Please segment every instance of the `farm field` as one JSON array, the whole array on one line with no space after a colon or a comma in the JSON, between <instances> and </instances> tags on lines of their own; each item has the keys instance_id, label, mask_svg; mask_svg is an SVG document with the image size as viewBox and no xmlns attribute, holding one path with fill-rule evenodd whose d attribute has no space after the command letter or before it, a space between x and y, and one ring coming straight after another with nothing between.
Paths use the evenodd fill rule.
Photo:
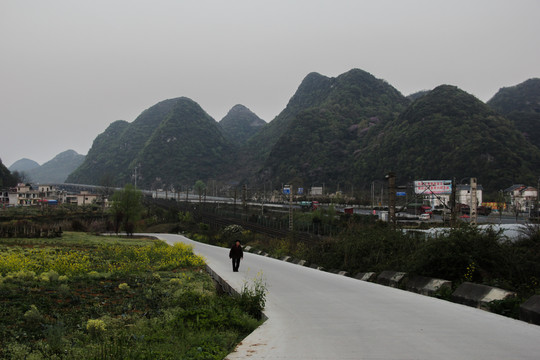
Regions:
<instances>
[{"instance_id":1,"label":"farm field","mask_svg":"<svg viewBox=\"0 0 540 360\"><path fill-rule=\"evenodd\" d=\"M62 238L44 239L0 239L0 359L221 359L231 352L236 344L259 325L260 321L248 314L245 298L218 294L210 277L204 270L204 259L194 255L191 248L182 244L170 246L158 240L111 237L102 237L73 232L63 234Z\"/></svg>"}]
</instances>

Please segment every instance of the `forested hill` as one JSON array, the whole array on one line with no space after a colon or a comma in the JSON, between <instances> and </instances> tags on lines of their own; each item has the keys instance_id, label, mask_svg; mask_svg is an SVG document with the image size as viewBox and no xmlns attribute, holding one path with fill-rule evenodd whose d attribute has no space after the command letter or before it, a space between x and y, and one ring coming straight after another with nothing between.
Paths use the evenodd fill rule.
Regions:
<instances>
[{"instance_id":1,"label":"forested hill","mask_svg":"<svg viewBox=\"0 0 540 360\"><path fill-rule=\"evenodd\" d=\"M133 158L132 151L130 151L129 143L122 142L122 136L124 132L130 125L127 121L119 120L110 124L107 129L96 137L88 153L84 162L74 172L70 174L66 180L67 183L75 183L99 185L108 178L106 185L121 184L126 181L129 173L127 166ZM113 178L117 180L112 184Z\"/></svg>"},{"instance_id":2,"label":"forested hill","mask_svg":"<svg viewBox=\"0 0 540 360\"><path fill-rule=\"evenodd\" d=\"M77 153L73 150L67 150L57 155L51 160L36 168L32 168L26 172L30 180L34 183L46 184L49 183L63 183L69 175L83 163L85 156Z\"/></svg>"},{"instance_id":3,"label":"forested hill","mask_svg":"<svg viewBox=\"0 0 540 360\"><path fill-rule=\"evenodd\" d=\"M17 184L17 180L11 173L8 169L2 162L0 159L0 189L8 188L16 185Z\"/></svg>"},{"instance_id":4,"label":"forested hill","mask_svg":"<svg viewBox=\"0 0 540 360\"><path fill-rule=\"evenodd\" d=\"M305 78L300 85L296 92L289 101L284 110L247 142L246 153L253 155L251 161L255 162L258 166L262 165L264 161L282 134L286 132L287 128L294 117L300 112L304 110L318 105L325 99L331 89L332 79L321 75L317 73L310 73Z\"/></svg>"},{"instance_id":5,"label":"forested hill","mask_svg":"<svg viewBox=\"0 0 540 360\"><path fill-rule=\"evenodd\" d=\"M335 78L324 78L313 82L315 75L308 76L289 104L294 110L287 113L286 122L265 160L263 169L258 175L263 179L273 179L279 181L300 183L305 186L313 184L348 182L353 174L350 162L357 156L367 134L382 128L384 124L395 119L406 107L409 102L401 93L385 82L362 70L354 69ZM259 134L263 135L266 129Z\"/></svg>"},{"instance_id":6,"label":"forested hill","mask_svg":"<svg viewBox=\"0 0 540 360\"><path fill-rule=\"evenodd\" d=\"M534 78L517 85L500 89L494 97L488 101L488 105L511 120L515 125L531 143L540 149L540 79Z\"/></svg>"},{"instance_id":7,"label":"forested hill","mask_svg":"<svg viewBox=\"0 0 540 360\"><path fill-rule=\"evenodd\" d=\"M30 159L25 158L21 158L23 159L18 160L11 165L8 169L11 171L26 172L35 168L39 168L40 164L35 161Z\"/></svg>"},{"instance_id":8,"label":"forested hill","mask_svg":"<svg viewBox=\"0 0 540 360\"><path fill-rule=\"evenodd\" d=\"M224 136L217 122L212 118L195 102L187 98L180 98L172 109L163 119L158 128L154 131L133 163L141 166L142 179L141 184L154 188L164 188L172 186L178 189L183 185L192 185L199 179L214 179L223 175L230 166L233 158L233 146Z\"/></svg>"},{"instance_id":9,"label":"forested hill","mask_svg":"<svg viewBox=\"0 0 540 360\"><path fill-rule=\"evenodd\" d=\"M84 162L66 181L79 183L121 185L133 181L135 172L139 186L147 188L165 188L192 185L199 179L205 181L215 180L225 185L245 183L253 190L268 181L306 187L325 184L328 189L368 189L373 180L382 180L389 171L395 172L400 183L421 179L457 179L477 177L487 193L494 193L515 183L536 184L540 158L539 150L529 140L538 127L534 122L529 131L517 130L527 113L534 119L539 91L535 88L537 79L523 83L532 91L523 91L522 86L500 91L490 102L491 107L469 94L453 86L445 85L405 97L388 83L362 70L354 69L334 78L327 77L317 73L308 74L283 110L274 120L261 126L260 118L241 105L234 106L221 124L212 119L196 102L184 97L162 101L146 110L132 122L116 121L97 137ZM252 135L246 133L250 123L261 128ZM514 119L511 114L522 114Z\"/></svg>"},{"instance_id":10,"label":"forested hill","mask_svg":"<svg viewBox=\"0 0 540 360\"><path fill-rule=\"evenodd\" d=\"M146 110L131 123L121 120L113 123L95 139L84 163L68 177L67 182L98 184L104 183L120 185L133 181L132 175L138 173L138 183L142 186L149 188L153 186L178 186L183 183L190 184L200 178L206 179L218 175L228 163L232 153L230 143L224 138L217 123L192 100L183 97L163 101Z\"/></svg>"},{"instance_id":11,"label":"forested hill","mask_svg":"<svg viewBox=\"0 0 540 360\"><path fill-rule=\"evenodd\" d=\"M521 133L517 131L511 122L491 109L485 104L473 96L453 86L444 85L436 88L411 104L395 121L388 123L382 131L372 135L354 161L356 173L361 175L355 179L361 183L373 178L373 174L384 174L393 170L402 182L418 179L447 179L467 177L476 177L487 192L496 192L514 183L535 183L536 179L534 171L540 167L540 152L523 138Z\"/></svg>"},{"instance_id":12,"label":"forested hill","mask_svg":"<svg viewBox=\"0 0 540 360\"><path fill-rule=\"evenodd\" d=\"M225 135L229 140L238 145L244 144L247 140L260 131L266 122L260 118L245 106L238 104L233 107L219 123Z\"/></svg>"}]
</instances>

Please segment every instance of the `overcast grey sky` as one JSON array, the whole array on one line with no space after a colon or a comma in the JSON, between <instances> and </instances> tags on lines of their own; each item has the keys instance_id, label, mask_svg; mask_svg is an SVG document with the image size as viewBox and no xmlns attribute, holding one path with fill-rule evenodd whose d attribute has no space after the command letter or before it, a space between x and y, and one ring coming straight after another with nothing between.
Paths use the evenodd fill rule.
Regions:
<instances>
[{"instance_id":1,"label":"overcast grey sky","mask_svg":"<svg viewBox=\"0 0 540 360\"><path fill-rule=\"evenodd\" d=\"M162 0L158 1L116 0L0 0L0 116L1 124L0 157L6 166L25 156L42 164L68 148L85 155L96 136L104 131L111 122L121 119L131 122L144 110L162 100L182 96L190 97L219 122L234 104L242 104L269 122L284 108L304 77L314 71L332 78L353 68L360 68L388 82L405 95L442 84L453 84L487 102L501 87L515 85L533 77L540 77L540 0L371 0L282 0Z\"/></svg>"}]
</instances>

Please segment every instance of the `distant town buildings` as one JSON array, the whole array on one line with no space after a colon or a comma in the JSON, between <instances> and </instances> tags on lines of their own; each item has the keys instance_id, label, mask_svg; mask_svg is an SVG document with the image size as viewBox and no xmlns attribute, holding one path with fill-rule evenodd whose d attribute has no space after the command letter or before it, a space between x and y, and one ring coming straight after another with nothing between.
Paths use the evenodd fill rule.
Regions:
<instances>
[{"instance_id":1,"label":"distant town buildings","mask_svg":"<svg viewBox=\"0 0 540 360\"><path fill-rule=\"evenodd\" d=\"M537 208L538 204L538 189L531 186L521 184L517 184L501 191L501 199L497 202L485 203L483 197L483 189L482 185L477 185L476 198L476 205L480 206L484 205L496 210L499 208L520 212L530 212ZM450 197L451 187L442 188L448 184L439 184L434 182L425 187L425 190L417 185L420 190L415 192L422 197L424 204L428 204L433 208L451 208ZM468 206L472 206L472 193L470 184L458 184L456 187L456 204L460 204Z\"/></svg>"},{"instance_id":2,"label":"distant town buildings","mask_svg":"<svg viewBox=\"0 0 540 360\"><path fill-rule=\"evenodd\" d=\"M8 189L3 189L0 193L0 205L4 207L7 206L26 206L49 205L68 204L80 206L95 204L102 204L103 198L101 194L93 194L83 190L79 193L68 193L67 191L58 189L55 185L36 185L20 183L15 187Z\"/></svg>"}]
</instances>

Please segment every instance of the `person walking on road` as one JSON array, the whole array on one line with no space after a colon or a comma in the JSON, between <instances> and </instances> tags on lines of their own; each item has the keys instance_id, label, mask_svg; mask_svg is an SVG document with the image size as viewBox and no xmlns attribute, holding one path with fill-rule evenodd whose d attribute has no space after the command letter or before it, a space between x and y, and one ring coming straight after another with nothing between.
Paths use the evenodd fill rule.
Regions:
<instances>
[{"instance_id":1,"label":"person walking on road","mask_svg":"<svg viewBox=\"0 0 540 360\"><path fill-rule=\"evenodd\" d=\"M229 258L232 259L233 272L238 272L240 264L240 260L243 259L243 252L241 244L240 246L240 241L237 240L230 250L229 254Z\"/></svg>"}]
</instances>

